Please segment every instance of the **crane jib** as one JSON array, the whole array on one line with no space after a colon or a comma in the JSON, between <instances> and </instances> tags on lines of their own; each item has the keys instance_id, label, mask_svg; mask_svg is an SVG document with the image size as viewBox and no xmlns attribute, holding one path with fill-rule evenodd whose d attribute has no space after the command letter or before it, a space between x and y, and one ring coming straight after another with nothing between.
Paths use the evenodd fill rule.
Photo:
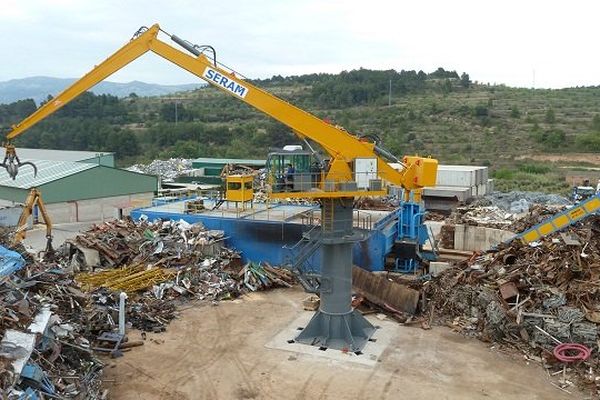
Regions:
<instances>
[{"instance_id":1,"label":"crane jib","mask_svg":"<svg viewBox=\"0 0 600 400\"><path fill-rule=\"evenodd\" d=\"M225 76L217 71L207 66L202 76L209 81L219 86L237 96L243 98L247 95L249 89L230 78Z\"/></svg>"}]
</instances>

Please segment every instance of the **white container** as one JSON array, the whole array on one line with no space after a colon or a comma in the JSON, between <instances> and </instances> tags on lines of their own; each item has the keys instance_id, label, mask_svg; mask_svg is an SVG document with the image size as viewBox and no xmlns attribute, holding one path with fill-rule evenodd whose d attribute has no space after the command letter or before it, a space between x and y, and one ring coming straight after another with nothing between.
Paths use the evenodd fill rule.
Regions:
<instances>
[{"instance_id":1,"label":"white container","mask_svg":"<svg viewBox=\"0 0 600 400\"><path fill-rule=\"evenodd\" d=\"M436 182L436 186L448 186L465 187L469 187L476 186L476 175L475 171L462 171L442 169L438 169L438 172Z\"/></svg>"},{"instance_id":2,"label":"white container","mask_svg":"<svg viewBox=\"0 0 600 400\"><path fill-rule=\"evenodd\" d=\"M481 184L477 186L477 196L482 197L480 196L484 196L488 193L487 190L487 184Z\"/></svg>"},{"instance_id":3,"label":"white container","mask_svg":"<svg viewBox=\"0 0 600 400\"><path fill-rule=\"evenodd\" d=\"M468 166L446 165L439 165L436 184L439 186L450 186L471 187L486 183L488 174L488 168L480 166Z\"/></svg>"}]
</instances>

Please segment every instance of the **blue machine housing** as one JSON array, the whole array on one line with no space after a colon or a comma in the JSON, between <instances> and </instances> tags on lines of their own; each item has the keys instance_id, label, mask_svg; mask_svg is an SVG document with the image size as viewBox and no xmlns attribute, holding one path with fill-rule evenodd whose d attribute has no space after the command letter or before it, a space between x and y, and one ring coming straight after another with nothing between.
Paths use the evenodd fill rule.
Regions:
<instances>
[{"instance_id":1,"label":"blue machine housing","mask_svg":"<svg viewBox=\"0 0 600 400\"><path fill-rule=\"evenodd\" d=\"M207 214L188 214L152 209L136 209L131 212L131 218L138 219L144 214L151 221L158 219L177 221L181 219L191 224L199 222L209 229L219 229L225 232L227 245L240 251L243 261L265 261L275 265L287 264L298 255L294 250L302 239L305 232L313 227L289 221L272 221L264 220L228 218ZM395 260L393 270L401 272L410 272L415 270L423 260L429 260L435 257L434 253L422 251L422 246L429 238L428 232L423 222L424 214L422 206L413 202L406 202L373 225L370 230L364 229L355 229L363 233L365 239L355 244L353 248L353 262L368 271L384 271L386 267L386 259L391 257ZM318 273L320 269L320 252L318 249L306 260L306 271Z\"/></svg>"},{"instance_id":2,"label":"blue machine housing","mask_svg":"<svg viewBox=\"0 0 600 400\"><path fill-rule=\"evenodd\" d=\"M430 239L428 230L424 222L425 211L422 204L416 202L408 201L402 202L397 211L397 236L391 250L394 257L394 270L400 272L408 273L416 270L424 260L431 261L437 259L437 255L435 251L435 246L432 245L432 251L423 250L423 246Z\"/></svg>"}]
</instances>

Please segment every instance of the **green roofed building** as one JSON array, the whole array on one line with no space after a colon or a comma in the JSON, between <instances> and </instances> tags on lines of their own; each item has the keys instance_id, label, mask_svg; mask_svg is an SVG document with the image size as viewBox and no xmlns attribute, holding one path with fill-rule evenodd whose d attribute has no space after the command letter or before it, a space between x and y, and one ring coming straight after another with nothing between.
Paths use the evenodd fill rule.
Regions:
<instances>
[{"instance_id":1,"label":"green roofed building","mask_svg":"<svg viewBox=\"0 0 600 400\"><path fill-rule=\"evenodd\" d=\"M11 179L5 169L0 169L0 205L9 206L24 202L31 188L38 188L54 223L96 221L128 215L131 209L149 205L158 188L158 180L156 176L137 173L114 167L114 153L77 152L53 150L17 149L17 154L22 161L31 161L38 167L37 177L30 166L22 166L15 180ZM46 157L52 159L40 159Z\"/></svg>"},{"instance_id":2,"label":"green roofed building","mask_svg":"<svg viewBox=\"0 0 600 400\"><path fill-rule=\"evenodd\" d=\"M17 150L17 154L21 160L42 160L65 161L90 163L102 165L111 167L115 167L115 160L114 153L110 152L99 152L63 150L42 149L18 148ZM4 158L4 149L3 146L0 150L1 157Z\"/></svg>"}]
</instances>

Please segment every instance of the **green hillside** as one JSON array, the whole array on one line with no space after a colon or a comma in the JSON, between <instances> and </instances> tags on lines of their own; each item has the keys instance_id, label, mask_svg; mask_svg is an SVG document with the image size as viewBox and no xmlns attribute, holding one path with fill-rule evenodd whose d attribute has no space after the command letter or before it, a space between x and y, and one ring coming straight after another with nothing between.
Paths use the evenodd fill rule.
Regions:
<instances>
[{"instance_id":1,"label":"green hillside","mask_svg":"<svg viewBox=\"0 0 600 400\"><path fill-rule=\"evenodd\" d=\"M467 75L441 69L432 73L360 70L333 74L317 74L253 81L259 86L304 109L358 134L377 135L386 147L397 155L412 154L432 155L444 163L490 165L495 173L498 189L519 188L529 190L564 191L581 175L593 178L600 173L592 168L600 166L600 87L574 88L557 90L521 89L472 83ZM18 139L19 146L114 151L121 165L158 158L211 156L234 157L265 157L269 148L298 142L288 129L241 102L210 87L163 97L143 98L133 94L124 99L87 93ZM0 125L8 126L33 110L35 106L27 100L0 107Z\"/></svg>"}]
</instances>

